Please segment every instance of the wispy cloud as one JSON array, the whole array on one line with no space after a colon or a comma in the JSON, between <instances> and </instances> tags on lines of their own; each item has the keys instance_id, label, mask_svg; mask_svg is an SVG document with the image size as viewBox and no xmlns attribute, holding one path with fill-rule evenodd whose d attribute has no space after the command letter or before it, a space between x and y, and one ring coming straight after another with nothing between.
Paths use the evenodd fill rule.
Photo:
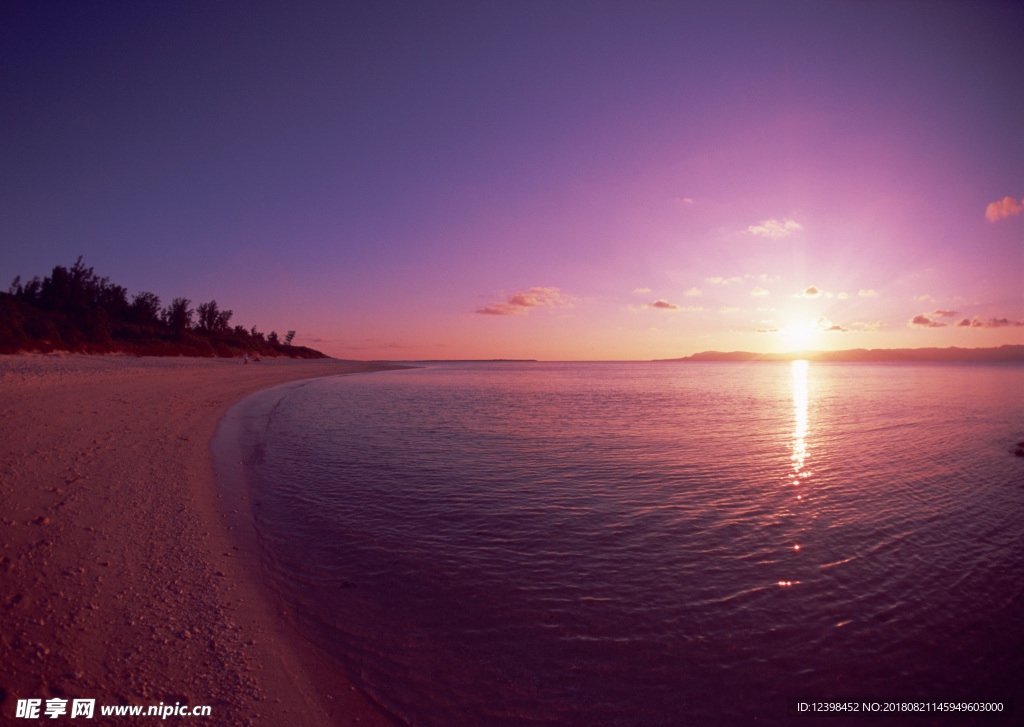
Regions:
<instances>
[{"instance_id":1,"label":"wispy cloud","mask_svg":"<svg viewBox=\"0 0 1024 727\"><path fill-rule=\"evenodd\" d=\"M1024 200L1019 201L1007 195L1002 200L990 203L986 209L986 216L989 221L995 222L1000 219L1021 214L1024 210L1024 205L1021 204Z\"/></svg>"},{"instance_id":2,"label":"wispy cloud","mask_svg":"<svg viewBox=\"0 0 1024 727\"><path fill-rule=\"evenodd\" d=\"M873 289L860 289L857 294L861 297L876 297L880 295Z\"/></svg>"},{"instance_id":3,"label":"wispy cloud","mask_svg":"<svg viewBox=\"0 0 1024 727\"><path fill-rule=\"evenodd\" d=\"M1024 326L1024 320L1016 321L1012 321L1005 317L995 318L997 317L985 318L976 315L973 319L964 318L957 322L957 327L986 328L994 328L1012 326Z\"/></svg>"},{"instance_id":4,"label":"wispy cloud","mask_svg":"<svg viewBox=\"0 0 1024 727\"><path fill-rule=\"evenodd\" d=\"M647 294L653 291L648 287L640 287L633 290L633 294Z\"/></svg>"},{"instance_id":5,"label":"wispy cloud","mask_svg":"<svg viewBox=\"0 0 1024 727\"><path fill-rule=\"evenodd\" d=\"M769 333L771 334L778 333L782 330L778 328L760 328L755 330L758 333Z\"/></svg>"},{"instance_id":6,"label":"wispy cloud","mask_svg":"<svg viewBox=\"0 0 1024 727\"><path fill-rule=\"evenodd\" d=\"M937 300L932 296L928 294L923 294L914 297L914 300L918 302L937 302Z\"/></svg>"},{"instance_id":7,"label":"wispy cloud","mask_svg":"<svg viewBox=\"0 0 1024 727\"><path fill-rule=\"evenodd\" d=\"M802 225L794 220L788 218L781 221L773 218L765 220L756 225L751 225L746 229L753 235L777 239L787 236L792 233L802 229Z\"/></svg>"},{"instance_id":8,"label":"wispy cloud","mask_svg":"<svg viewBox=\"0 0 1024 727\"><path fill-rule=\"evenodd\" d=\"M848 332L849 329L834 323L823 315L816 320L814 325L815 329L822 332Z\"/></svg>"},{"instance_id":9,"label":"wispy cloud","mask_svg":"<svg viewBox=\"0 0 1024 727\"><path fill-rule=\"evenodd\" d=\"M908 325L932 328L943 327L947 327L946 323L938 321L934 321L925 314L920 314L915 316L909 321Z\"/></svg>"},{"instance_id":10,"label":"wispy cloud","mask_svg":"<svg viewBox=\"0 0 1024 727\"><path fill-rule=\"evenodd\" d=\"M698 288L694 286L684 292L684 295L692 297L697 296L702 296L702 291Z\"/></svg>"},{"instance_id":11,"label":"wispy cloud","mask_svg":"<svg viewBox=\"0 0 1024 727\"><path fill-rule=\"evenodd\" d=\"M719 276L711 277L705 278L705 281L714 285L726 285L732 283L738 283L743 281L743 276L735 276L727 278Z\"/></svg>"},{"instance_id":12,"label":"wispy cloud","mask_svg":"<svg viewBox=\"0 0 1024 727\"><path fill-rule=\"evenodd\" d=\"M724 306L720 308L720 312L725 313L730 313L737 312L741 310L739 307Z\"/></svg>"},{"instance_id":13,"label":"wispy cloud","mask_svg":"<svg viewBox=\"0 0 1024 727\"><path fill-rule=\"evenodd\" d=\"M939 317L954 317L958 315L958 312L954 310L949 310L937 309L933 311L928 315Z\"/></svg>"},{"instance_id":14,"label":"wispy cloud","mask_svg":"<svg viewBox=\"0 0 1024 727\"><path fill-rule=\"evenodd\" d=\"M650 304L650 307L665 310L679 310L683 307L677 304L671 303L663 299L660 299Z\"/></svg>"},{"instance_id":15,"label":"wispy cloud","mask_svg":"<svg viewBox=\"0 0 1024 727\"><path fill-rule=\"evenodd\" d=\"M762 296L766 296L770 294L769 291L757 285L751 292L751 296L759 297Z\"/></svg>"},{"instance_id":16,"label":"wispy cloud","mask_svg":"<svg viewBox=\"0 0 1024 727\"><path fill-rule=\"evenodd\" d=\"M867 321L869 322L862 321L854 322L851 326L856 329L865 332L876 332L881 328L885 327L886 323L880 320L878 321Z\"/></svg>"},{"instance_id":17,"label":"wispy cloud","mask_svg":"<svg viewBox=\"0 0 1024 727\"><path fill-rule=\"evenodd\" d=\"M525 315L533 308L556 307L571 307L574 298L563 293L556 287L534 287L529 289L518 291L507 298L505 302L498 302L476 309L475 313L482 315L498 316L517 315Z\"/></svg>"}]
</instances>

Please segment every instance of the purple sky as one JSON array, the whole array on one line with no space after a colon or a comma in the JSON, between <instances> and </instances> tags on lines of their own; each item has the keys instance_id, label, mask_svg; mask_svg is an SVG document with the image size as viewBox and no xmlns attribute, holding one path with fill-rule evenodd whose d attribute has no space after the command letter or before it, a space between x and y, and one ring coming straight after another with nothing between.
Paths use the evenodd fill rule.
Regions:
<instances>
[{"instance_id":1,"label":"purple sky","mask_svg":"<svg viewBox=\"0 0 1024 727\"><path fill-rule=\"evenodd\" d=\"M295 341L344 358L458 358L639 359L674 357L705 350L997 345L1024 342L1024 6L1018 2L461 2L175 2L5 2L0 8L0 285L83 260L130 291L217 302L235 311L232 323L299 333Z\"/></svg>"}]
</instances>

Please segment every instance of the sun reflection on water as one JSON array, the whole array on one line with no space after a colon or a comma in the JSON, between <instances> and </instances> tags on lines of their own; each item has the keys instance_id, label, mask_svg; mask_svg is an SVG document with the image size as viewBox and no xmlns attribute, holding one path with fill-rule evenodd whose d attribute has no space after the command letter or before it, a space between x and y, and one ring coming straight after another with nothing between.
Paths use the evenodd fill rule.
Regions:
<instances>
[{"instance_id":1,"label":"sun reflection on water","mask_svg":"<svg viewBox=\"0 0 1024 727\"><path fill-rule=\"evenodd\" d=\"M802 500L803 496L799 488L802 482L809 474L807 467L807 441L809 430L808 406L809 402L808 387L808 373L809 365L806 360L792 361L793 393L793 403L795 423L791 448L791 470L789 474L789 482L797 488L796 499ZM779 587L790 587L799 582L789 579L777 581ZM795 554L801 550L801 544L796 543L791 546Z\"/></svg>"},{"instance_id":2,"label":"sun reflection on water","mask_svg":"<svg viewBox=\"0 0 1024 727\"><path fill-rule=\"evenodd\" d=\"M808 476L806 469L807 447L806 442L809 428L808 419L808 389L807 385L808 365L807 360L797 360L792 362L793 389L793 397L795 417L795 428L791 455L792 469L790 476L793 485L800 485L800 480ZM798 500L803 496L798 495Z\"/></svg>"}]
</instances>

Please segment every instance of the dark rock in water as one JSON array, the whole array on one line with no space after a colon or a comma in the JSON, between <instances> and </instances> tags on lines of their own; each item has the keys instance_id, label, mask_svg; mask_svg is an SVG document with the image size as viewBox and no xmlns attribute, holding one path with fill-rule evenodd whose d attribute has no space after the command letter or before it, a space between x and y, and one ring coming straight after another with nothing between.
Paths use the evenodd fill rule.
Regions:
<instances>
[{"instance_id":1,"label":"dark rock in water","mask_svg":"<svg viewBox=\"0 0 1024 727\"><path fill-rule=\"evenodd\" d=\"M1018 442L1014 450L1012 450L1014 455L1020 457L1024 458L1024 441Z\"/></svg>"}]
</instances>

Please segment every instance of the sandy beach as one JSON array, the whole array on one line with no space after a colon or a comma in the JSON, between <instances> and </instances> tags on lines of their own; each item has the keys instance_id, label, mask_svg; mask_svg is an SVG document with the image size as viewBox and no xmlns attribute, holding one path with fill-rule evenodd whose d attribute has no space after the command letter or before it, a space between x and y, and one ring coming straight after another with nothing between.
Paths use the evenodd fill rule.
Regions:
<instances>
[{"instance_id":1,"label":"sandy beach","mask_svg":"<svg viewBox=\"0 0 1024 727\"><path fill-rule=\"evenodd\" d=\"M210 717L188 719L193 724L239 725L330 724L391 725L392 721L290 631L280 605L265 596L257 560L232 529L251 527L244 514L232 513L218 493L209 443L229 406L253 392L295 380L379 370L388 366L358 362L270 360L243 366L239 360L58 356L0 356L0 628L0 714L14 719L19 700L67 699L69 717L72 699L94 699L97 719L102 705L209 705Z\"/></svg>"}]
</instances>

